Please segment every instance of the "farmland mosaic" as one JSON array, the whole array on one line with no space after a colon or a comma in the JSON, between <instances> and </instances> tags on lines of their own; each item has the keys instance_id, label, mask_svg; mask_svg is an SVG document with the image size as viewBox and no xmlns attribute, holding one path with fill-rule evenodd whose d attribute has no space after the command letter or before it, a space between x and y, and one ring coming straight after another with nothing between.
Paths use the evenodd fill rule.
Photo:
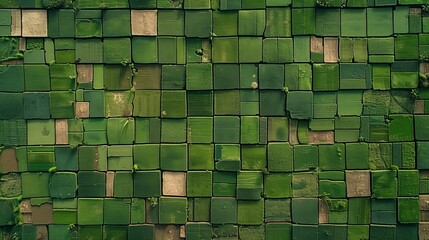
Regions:
<instances>
[{"instance_id":1,"label":"farmland mosaic","mask_svg":"<svg viewBox=\"0 0 429 240\"><path fill-rule=\"evenodd\" d=\"M49 239L108 240L280 240L295 239L300 240L429 239L429 0L0 0L0 239L21 240Z\"/></svg>"}]
</instances>

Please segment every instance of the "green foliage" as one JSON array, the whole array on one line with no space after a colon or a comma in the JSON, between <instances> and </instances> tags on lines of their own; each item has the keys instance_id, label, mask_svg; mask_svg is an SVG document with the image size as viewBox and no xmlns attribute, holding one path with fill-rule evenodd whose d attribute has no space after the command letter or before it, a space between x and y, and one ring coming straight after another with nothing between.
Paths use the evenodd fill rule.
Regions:
<instances>
[{"instance_id":1,"label":"green foliage","mask_svg":"<svg viewBox=\"0 0 429 240\"><path fill-rule=\"evenodd\" d=\"M19 55L18 46L18 39L14 38L13 38L4 37L0 38L0 61L5 61L10 60L17 59L19 58L18 53Z\"/></svg>"},{"instance_id":2,"label":"green foliage","mask_svg":"<svg viewBox=\"0 0 429 240\"><path fill-rule=\"evenodd\" d=\"M199 56L203 56L204 55L203 50L204 49L198 49L195 51L195 55L196 54Z\"/></svg>"},{"instance_id":3,"label":"green foliage","mask_svg":"<svg viewBox=\"0 0 429 240\"><path fill-rule=\"evenodd\" d=\"M153 197L149 198L149 200L152 208L153 207L154 207L158 205L159 203L159 199L154 197Z\"/></svg>"},{"instance_id":4,"label":"green foliage","mask_svg":"<svg viewBox=\"0 0 429 240\"><path fill-rule=\"evenodd\" d=\"M326 201L328 206L331 211L338 211L336 212L346 211L347 209L347 202L346 200L334 199L330 199L329 197L325 197L325 201Z\"/></svg>"},{"instance_id":5,"label":"green foliage","mask_svg":"<svg viewBox=\"0 0 429 240\"><path fill-rule=\"evenodd\" d=\"M319 7L331 7L331 0L317 0L316 2L316 6Z\"/></svg>"},{"instance_id":6,"label":"green foliage","mask_svg":"<svg viewBox=\"0 0 429 240\"><path fill-rule=\"evenodd\" d=\"M28 39L26 40L27 50L42 50L44 48L43 39L33 38L35 39Z\"/></svg>"},{"instance_id":7,"label":"green foliage","mask_svg":"<svg viewBox=\"0 0 429 240\"><path fill-rule=\"evenodd\" d=\"M425 73L419 73L419 87L424 88L425 88L429 87L429 81L428 76L429 78L429 73L423 74Z\"/></svg>"},{"instance_id":8,"label":"green foliage","mask_svg":"<svg viewBox=\"0 0 429 240\"><path fill-rule=\"evenodd\" d=\"M124 57L121 61L121 65L125 67L129 67L131 71L132 76L134 76L138 73L138 69L136 68L134 63L132 63L129 59L125 58Z\"/></svg>"},{"instance_id":9,"label":"green foliage","mask_svg":"<svg viewBox=\"0 0 429 240\"><path fill-rule=\"evenodd\" d=\"M417 89L412 89L410 92L411 98L414 99L419 99L419 94Z\"/></svg>"},{"instance_id":10,"label":"green foliage","mask_svg":"<svg viewBox=\"0 0 429 240\"><path fill-rule=\"evenodd\" d=\"M426 15L428 15L429 13L429 4L425 4L423 5L422 6L422 13Z\"/></svg>"},{"instance_id":11,"label":"green foliage","mask_svg":"<svg viewBox=\"0 0 429 240\"><path fill-rule=\"evenodd\" d=\"M44 8L49 9L58 9L64 7L65 3L65 0L43 0L42 5Z\"/></svg>"},{"instance_id":12,"label":"green foliage","mask_svg":"<svg viewBox=\"0 0 429 240\"><path fill-rule=\"evenodd\" d=\"M130 60L126 58L123 58L121 62L121 63L123 66L127 66L130 62Z\"/></svg>"},{"instance_id":13,"label":"green foliage","mask_svg":"<svg viewBox=\"0 0 429 240\"><path fill-rule=\"evenodd\" d=\"M139 168L138 164L134 164L133 167L133 171L138 171L139 169Z\"/></svg>"},{"instance_id":14,"label":"green foliage","mask_svg":"<svg viewBox=\"0 0 429 240\"><path fill-rule=\"evenodd\" d=\"M269 175L270 173L267 168L263 168L262 171L263 174L265 175Z\"/></svg>"},{"instance_id":15,"label":"green foliage","mask_svg":"<svg viewBox=\"0 0 429 240\"><path fill-rule=\"evenodd\" d=\"M429 55L427 54L420 54L419 57L419 61L424 62L429 62Z\"/></svg>"}]
</instances>

